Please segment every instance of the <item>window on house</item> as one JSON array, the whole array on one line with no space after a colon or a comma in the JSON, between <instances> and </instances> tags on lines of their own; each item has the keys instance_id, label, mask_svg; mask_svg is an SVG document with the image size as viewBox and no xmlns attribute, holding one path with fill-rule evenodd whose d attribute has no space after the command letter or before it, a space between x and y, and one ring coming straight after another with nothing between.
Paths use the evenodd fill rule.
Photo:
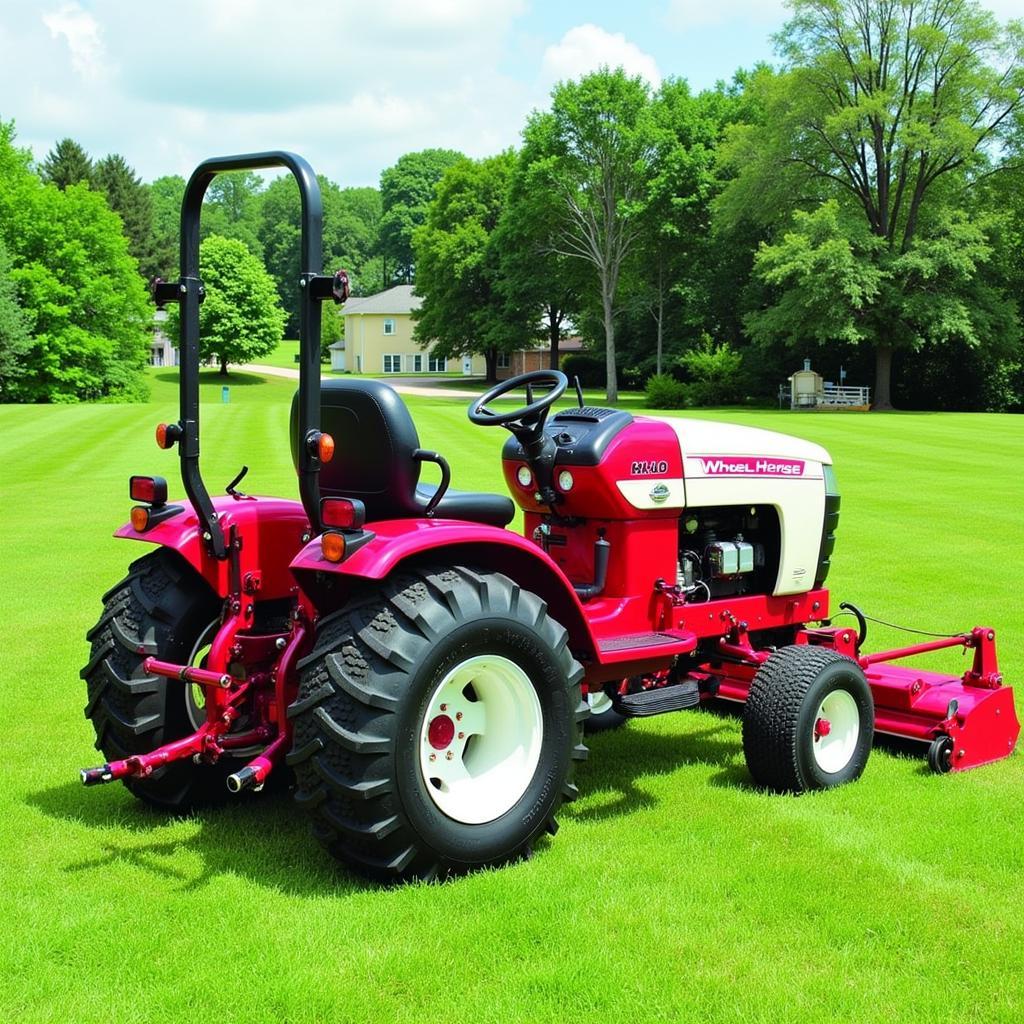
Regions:
<instances>
[{"instance_id":1,"label":"window on house","mask_svg":"<svg viewBox=\"0 0 1024 1024\"><path fill-rule=\"evenodd\" d=\"M500 352L497 357L497 369L510 369L510 357L508 352Z\"/></svg>"},{"instance_id":2,"label":"window on house","mask_svg":"<svg viewBox=\"0 0 1024 1024\"><path fill-rule=\"evenodd\" d=\"M392 318L386 318L384 321L384 335L394 335L396 332L396 321Z\"/></svg>"},{"instance_id":3,"label":"window on house","mask_svg":"<svg viewBox=\"0 0 1024 1024\"><path fill-rule=\"evenodd\" d=\"M385 354L383 357L383 373L397 373L401 372L401 354Z\"/></svg>"},{"instance_id":4,"label":"window on house","mask_svg":"<svg viewBox=\"0 0 1024 1024\"><path fill-rule=\"evenodd\" d=\"M447 372L447 359L444 357L436 357L432 355L429 357L428 364L429 372Z\"/></svg>"},{"instance_id":5,"label":"window on house","mask_svg":"<svg viewBox=\"0 0 1024 1024\"><path fill-rule=\"evenodd\" d=\"M423 371L423 356L420 354L415 354L411 356L411 364L412 362L411 370L412 372L419 373Z\"/></svg>"}]
</instances>

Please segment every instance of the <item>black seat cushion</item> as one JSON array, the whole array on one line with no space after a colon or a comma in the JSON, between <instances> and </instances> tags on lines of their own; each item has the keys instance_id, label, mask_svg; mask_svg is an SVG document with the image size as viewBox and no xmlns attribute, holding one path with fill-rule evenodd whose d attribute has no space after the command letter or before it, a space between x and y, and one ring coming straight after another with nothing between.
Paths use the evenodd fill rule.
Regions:
<instances>
[{"instance_id":1,"label":"black seat cushion","mask_svg":"<svg viewBox=\"0 0 1024 1024\"><path fill-rule=\"evenodd\" d=\"M508 525L514 517L516 507L508 497L491 493L467 492L449 489L435 508L434 514L436 518L464 520L500 527ZM436 486L423 484L416 487L419 499L424 507L436 490Z\"/></svg>"},{"instance_id":2,"label":"black seat cushion","mask_svg":"<svg viewBox=\"0 0 1024 1024\"><path fill-rule=\"evenodd\" d=\"M345 496L364 502L368 521L422 516L436 487L418 484L421 464L413 455L419 447L418 435L409 411L395 391L381 380L341 379L321 382L321 429L335 438L335 457L320 470L320 490L323 497ZM434 511L435 517L453 518L499 526L508 525L516 511L510 498L494 494L449 491ZM293 460L298 466L298 395L292 402L291 435Z\"/></svg>"}]
</instances>

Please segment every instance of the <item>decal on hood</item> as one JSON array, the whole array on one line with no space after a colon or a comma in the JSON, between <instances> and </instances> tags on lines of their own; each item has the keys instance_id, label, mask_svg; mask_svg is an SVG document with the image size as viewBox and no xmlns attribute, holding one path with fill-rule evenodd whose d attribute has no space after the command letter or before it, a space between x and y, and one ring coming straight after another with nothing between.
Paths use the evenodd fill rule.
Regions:
<instances>
[{"instance_id":1,"label":"decal on hood","mask_svg":"<svg viewBox=\"0 0 1024 1024\"><path fill-rule=\"evenodd\" d=\"M780 476L797 477L805 475L805 460L765 457L735 456L699 456L698 460L705 475L710 476Z\"/></svg>"}]
</instances>

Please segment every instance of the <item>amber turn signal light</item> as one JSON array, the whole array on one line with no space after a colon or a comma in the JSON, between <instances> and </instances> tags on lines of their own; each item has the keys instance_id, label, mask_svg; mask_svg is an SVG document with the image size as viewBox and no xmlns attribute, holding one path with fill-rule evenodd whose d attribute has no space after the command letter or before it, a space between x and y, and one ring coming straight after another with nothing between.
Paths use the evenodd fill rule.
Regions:
<instances>
[{"instance_id":1,"label":"amber turn signal light","mask_svg":"<svg viewBox=\"0 0 1024 1024\"><path fill-rule=\"evenodd\" d=\"M320 433L318 440L318 456L321 462L325 463L329 463L333 458L335 450L335 442L332 436L327 433Z\"/></svg>"},{"instance_id":2,"label":"amber turn signal light","mask_svg":"<svg viewBox=\"0 0 1024 1024\"><path fill-rule=\"evenodd\" d=\"M325 560L335 563L339 562L344 558L346 545L345 539L342 534L333 532L325 532L321 537L321 544L322 554Z\"/></svg>"},{"instance_id":3,"label":"amber turn signal light","mask_svg":"<svg viewBox=\"0 0 1024 1024\"><path fill-rule=\"evenodd\" d=\"M169 449L179 440L181 433L181 428L179 424L175 423L169 424L161 423L157 425L155 433L157 445L162 449Z\"/></svg>"},{"instance_id":4,"label":"amber turn signal light","mask_svg":"<svg viewBox=\"0 0 1024 1024\"><path fill-rule=\"evenodd\" d=\"M131 509L130 516L130 521L133 528L138 532L143 532L147 529L149 521L149 510L142 506L136 506Z\"/></svg>"}]
</instances>

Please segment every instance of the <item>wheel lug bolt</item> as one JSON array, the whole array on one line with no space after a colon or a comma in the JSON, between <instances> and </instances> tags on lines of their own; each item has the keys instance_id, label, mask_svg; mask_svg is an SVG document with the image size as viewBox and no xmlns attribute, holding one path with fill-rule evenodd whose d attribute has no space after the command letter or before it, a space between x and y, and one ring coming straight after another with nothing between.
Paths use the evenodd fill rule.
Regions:
<instances>
[{"instance_id":1,"label":"wheel lug bolt","mask_svg":"<svg viewBox=\"0 0 1024 1024\"><path fill-rule=\"evenodd\" d=\"M443 703L440 706L440 711L445 712L447 709L447 704Z\"/></svg>"},{"instance_id":2,"label":"wheel lug bolt","mask_svg":"<svg viewBox=\"0 0 1024 1024\"><path fill-rule=\"evenodd\" d=\"M460 731L458 734L458 738L461 739L465 738L465 733Z\"/></svg>"},{"instance_id":3,"label":"wheel lug bolt","mask_svg":"<svg viewBox=\"0 0 1024 1024\"><path fill-rule=\"evenodd\" d=\"M453 756L453 752L449 750L445 755L447 760L452 760L454 755Z\"/></svg>"},{"instance_id":4,"label":"wheel lug bolt","mask_svg":"<svg viewBox=\"0 0 1024 1024\"><path fill-rule=\"evenodd\" d=\"M436 761L436 754L432 752L429 756L429 760L433 762L434 761Z\"/></svg>"},{"instance_id":5,"label":"wheel lug bolt","mask_svg":"<svg viewBox=\"0 0 1024 1024\"><path fill-rule=\"evenodd\" d=\"M463 716L462 712L457 712L455 716L455 717L457 721L461 721L463 717Z\"/></svg>"}]
</instances>

